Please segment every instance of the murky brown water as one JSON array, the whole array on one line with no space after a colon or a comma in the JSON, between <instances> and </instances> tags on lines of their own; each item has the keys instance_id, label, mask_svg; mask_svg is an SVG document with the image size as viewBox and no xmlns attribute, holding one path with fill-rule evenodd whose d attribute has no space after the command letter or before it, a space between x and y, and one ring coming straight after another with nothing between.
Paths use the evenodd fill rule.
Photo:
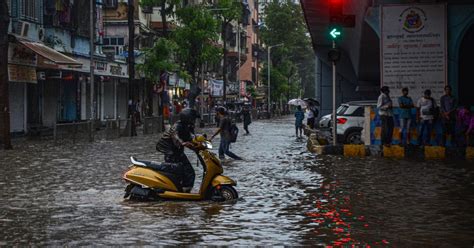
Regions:
<instances>
[{"instance_id":1,"label":"murky brown water","mask_svg":"<svg viewBox=\"0 0 474 248\"><path fill-rule=\"evenodd\" d=\"M157 136L150 136L71 145L54 146L48 143L31 141L17 145L15 151L0 151L0 245L127 245L188 244L211 245L322 245L365 244L372 246L409 246L472 247L474 239L474 167L473 163L401 161L374 158L360 159L347 159L340 157L317 157L306 152L305 141L295 139L291 119L268 122L256 122L251 125L252 136L241 136L239 142L232 147L235 152L246 157L247 161L226 163L224 174L238 180L237 188L241 197L236 203L188 202L172 202L138 203L122 201L123 190L126 185L120 178L128 165L129 155L159 161L159 155L153 150ZM197 175L202 170L197 167Z\"/></svg>"}]
</instances>

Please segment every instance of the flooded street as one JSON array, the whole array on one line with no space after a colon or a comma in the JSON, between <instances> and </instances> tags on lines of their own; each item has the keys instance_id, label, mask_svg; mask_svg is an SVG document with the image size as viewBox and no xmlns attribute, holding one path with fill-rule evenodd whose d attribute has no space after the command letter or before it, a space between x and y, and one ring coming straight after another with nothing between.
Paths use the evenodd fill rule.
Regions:
<instances>
[{"instance_id":1,"label":"flooded street","mask_svg":"<svg viewBox=\"0 0 474 248\"><path fill-rule=\"evenodd\" d=\"M9 245L69 246L88 245L156 245L160 244L179 245L189 244L208 245L328 245L360 244L374 246L417 247L426 246L449 247L472 247L474 240L474 166L472 162L427 162L374 158L356 159L337 156L318 157L306 151L306 140L297 140L294 135L293 119L254 122L250 127L252 135L240 137L238 142L232 146L232 150L247 160L225 162L224 174L236 180L240 198L236 203L190 202L150 202L142 203L123 201L125 183L121 178L128 166L130 156L159 161L161 156L154 150L158 135L143 136L91 143L65 144L57 147L50 142L30 141L18 143L13 151L0 151L0 246ZM202 169L195 164L196 159L190 158L196 170L196 189L201 180ZM217 152L218 142L216 138L213 149ZM212 134L211 129L206 129L207 134Z\"/></svg>"}]
</instances>

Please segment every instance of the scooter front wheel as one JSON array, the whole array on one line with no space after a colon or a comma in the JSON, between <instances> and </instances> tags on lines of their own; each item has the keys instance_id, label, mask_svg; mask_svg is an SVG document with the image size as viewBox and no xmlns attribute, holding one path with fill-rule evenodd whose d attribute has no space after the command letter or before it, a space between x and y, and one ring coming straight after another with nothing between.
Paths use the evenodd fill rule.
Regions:
<instances>
[{"instance_id":1,"label":"scooter front wheel","mask_svg":"<svg viewBox=\"0 0 474 248\"><path fill-rule=\"evenodd\" d=\"M212 199L214 201L229 201L233 200L238 199L238 193L235 189L235 188L229 185L220 185L215 188L214 189L214 193Z\"/></svg>"}]
</instances>

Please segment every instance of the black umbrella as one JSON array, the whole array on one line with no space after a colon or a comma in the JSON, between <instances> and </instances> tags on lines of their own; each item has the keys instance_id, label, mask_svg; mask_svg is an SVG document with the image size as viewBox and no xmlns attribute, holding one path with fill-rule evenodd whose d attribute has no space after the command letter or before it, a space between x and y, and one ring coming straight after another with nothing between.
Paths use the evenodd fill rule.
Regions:
<instances>
[{"instance_id":1,"label":"black umbrella","mask_svg":"<svg viewBox=\"0 0 474 248\"><path fill-rule=\"evenodd\" d=\"M308 102L308 104L316 106L320 106L320 105L319 101L318 101L313 98L304 98L303 100L307 102Z\"/></svg>"}]
</instances>

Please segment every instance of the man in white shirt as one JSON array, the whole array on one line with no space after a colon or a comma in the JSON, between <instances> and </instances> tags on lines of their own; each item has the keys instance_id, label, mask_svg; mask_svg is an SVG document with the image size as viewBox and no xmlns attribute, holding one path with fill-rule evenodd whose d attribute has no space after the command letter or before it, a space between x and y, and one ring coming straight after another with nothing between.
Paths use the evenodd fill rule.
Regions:
<instances>
[{"instance_id":1,"label":"man in white shirt","mask_svg":"<svg viewBox=\"0 0 474 248\"><path fill-rule=\"evenodd\" d=\"M381 138L382 144L386 146L390 146L392 142L393 133L394 125L392 107L392 101L389 94L391 92L387 86L383 86L380 91L382 91L378 99L377 104L378 112L381 119Z\"/></svg>"},{"instance_id":2,"label":"man in white shirt","mask_svg":"<svg viewBox=\"0 0 474 248\"><path fill-rule=\"evenodd\" d=\"M434 121L434 117L436 106L436 102L431 96L431 90L427 89L424 93L424 96L418 100L417 105L417 120L420 125L419 135L418 140L419 145L425 145L430 146L430 139Z\"/></svg>"}]
</instances>

